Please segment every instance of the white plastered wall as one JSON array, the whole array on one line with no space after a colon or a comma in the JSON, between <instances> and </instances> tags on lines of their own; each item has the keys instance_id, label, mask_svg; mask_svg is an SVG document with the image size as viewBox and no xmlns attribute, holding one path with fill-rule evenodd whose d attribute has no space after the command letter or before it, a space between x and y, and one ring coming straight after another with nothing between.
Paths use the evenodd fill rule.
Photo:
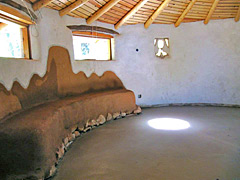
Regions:
<instances>
[{"instance_id":1,"label":"white plastered wall","mask_svg":"<svg viewBox=\"0 0 240 180\"><path fill-rule=\"evenodd\" d=\"M172 103L213 103L240 104L240 48L239 44L240 40L240 23L235 23L233 19L217 21L212 21L206 26L201 22L182 24L177 29L172 25L151 25L147 31L142 25L123 26L118 31L120 35L115 36L115 61L108 62L108 61L99 62L89 61L74 61L71 32L65 25L76 25L85 24L85 20L68 16L60 17L56 11L44 8L40 11L38 24L31 27L31 40L33 57L37 61L11 60L0 59L0 81L5 85L7 89L10 89L14 80L18 81L26 88L32 75L35 73L41 76L45 75L48 52L50 47L56 45L64 47L68 49L70 53L74 73L84 71L88 77L94 72L101 76L107 70L115 72L123 82L126 88L133 90L136 95L141 94L141 99L136 98L139 105L148 105ZM163 60L159 58L155 57L153 44L154 38L160 38L167 37L170 39L170 57ZM96 22L92 25L102 26L113 29L112 25ZM139 49L138 53L135 49Z\"/></svg>"}]
</instances>

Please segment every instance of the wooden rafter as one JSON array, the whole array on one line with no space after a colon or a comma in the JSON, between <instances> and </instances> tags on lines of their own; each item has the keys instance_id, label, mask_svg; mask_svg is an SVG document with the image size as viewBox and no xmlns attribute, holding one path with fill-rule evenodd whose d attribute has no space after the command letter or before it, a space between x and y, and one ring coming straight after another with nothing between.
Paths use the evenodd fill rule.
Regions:
<instances>
[{"instance_id":1,"label":"wooden rafter","mask_svg":"<svg viewBox=\"0 0 240 180\"><path fill-rule=\"evenodd\" d=\"M120 28L123 24L137 12L148 0L140 0L135 7L128 12L118 23L114 26L116 30L117 29Z\"/></svg>"},{"instance_id":2,"label":"wooden rafter","mask_svg":"<svg viewBox=\"0 0 240 180\"><path fill-rule=\"evenodd\" d=\"M157 9L145 23L144 25L146 29L147 28L153 23L153 22L157 17L165 8L166 7L167 7L171 0L165 0Z\"/></svg>"},{"instance_id":3,"label":"wooden rafter","mask_svg":"<svg viewBox=\"0 0 240 180\"><path fill-rule=\"evenodd\" d=\"M96 20L114 25L118 28L122 26L124 19L128 19L123 23L123 25L138 24L144 24L151 17L154 12L165 0L150 0L143 6L133 15L129 19L124 17L133 9L136 5L145 0L121 0L104 14ZM152 23L157 24L175 24L181 15L188 5L192 0L171 0L168 5L156 18ZM239 0L219 0L218 4L210 19L210 21L217 19L223 19L230 18L234 19L239 22L240 21L239 16ZM184 22L189 23L191 22L202 21L204 22L215 0L198 0L184 18L181 23ZM96 12L102 8L111 0L89 0L89 1L79 8L78 8L73 11L67 14L74 17L85 18L90 18ZM81 0L54 0L54 1L46 6L46 7L57 10L62 12L66 10L65 8L76 2ZM14 1L22 1L20 0L0 0L0 2L7 3ZM39 0L29 0L33 3L41 0ZM121 20L121 26L118 27L117 24L120 24Z\"/></svg>"},{"instance_id":4,"label":"wooden rafter","mask_svg":"<svg viewBox=\"0 0 240 180\"><path fill-rule=\"evenodd\" d=\"M208 14L204 22L204 24L208 24L209 21L212 16L212 15L214 12L219 2L219 0L214 0L214 1Z\"/></svg>"},{"instance_id":5,"label":"wooden rafter","mask_svg":"<svg viewBox=\"0 0 240 180\"><path fill-rule=\"evenodd\" d=\"M105 13L109 10L121 0L111 0L100 9L96 12L90 17L86 20L87 24L90 24L96 20Z\"/></svg>"},{"instance_id":6,"label":"wooden rafter","mask_svg":"<svg viewBox=\"0 0 240 180\"><path fill-rule=\"evenodd\" d=\"M63 9L59 11L60 16L63 16L76 9L80 7L89 1L90 0L78 0L76 1L70 5Z\"/></svg>"},{"instance_id":7,"label":"wooden rafter","mask_svg":"<svg viewBox=\"0 0 240 180\"><path fill-rule=\"evenodd\" d=\"M238 22L240 18L240 4L238 10L238 11L235 18L235 21Z\"/></svg>"},{"instance_id":8,"label":"wooden rafter","mask_svg":"<svg viewBox=\"0 0 240 180\"><path fill-rule=\"evenodd\" d=\"M55 0L39 0L35 2L32 6L32 7L34 11L38 10L43 7L47 6L49 4Z\"/></svg>"},{"instance_id":9,"label":"wooden rafter","mask_svg":"<svg viewBox=\"0 0 240 180\"><path fill-rule=\"evenodd\" d=\"M184 19L187 14L191 9L196 2L198 0L192 0L188 5L187 7L181 15L175 24L175 27L178 27Z\"/></svg>"},{"instance_id":10,"label":"wooden rafter","mask_svg":"<svg viewBox=\"0 0 240 180\"><path fill-rule=\"evenodd\" d=\"M25 0L26 2L31 4L33 3L29 0Z\"/></svg>"}]
</instances>

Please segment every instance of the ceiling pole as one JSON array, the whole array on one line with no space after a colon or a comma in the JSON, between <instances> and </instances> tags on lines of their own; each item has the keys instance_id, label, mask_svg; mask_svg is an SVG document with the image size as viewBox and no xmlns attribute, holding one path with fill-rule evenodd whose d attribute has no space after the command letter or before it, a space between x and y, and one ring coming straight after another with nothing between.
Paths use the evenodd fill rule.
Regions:
<instances>
[{"instance_id":1,"label":"ceiling pole","mask_svg":"<svg viewBox=\"0 0 240 180\"><path fill-rule=\"evenodd\" d=\"M157 9L145 23L144 26L146 29L150 26L157 17L165 8L166 7L167 7L171 0L165 0Z\"/></svg>"},{"instance_id":2,"label":"ceiling pole","mask_svg":"<svg viewBox=\"0 0 240 180\"><path fill-rule=\"evenodd\" d=\"M36 11L43 7L47 6L49 4L55 0L38 0L40 1L35 1L37 2L33 3L32 7L34 11Z\"/></svg>"},{"instance_id":3,"label":"ceiling pole","mask_svg":"<svg viewBox=\"0 0 240 180\"><path fill-rule=\"evenodd\" d=\"M175 27L178 27L184 19L187 14L191 9L197 0L192 0L188 5L187 7L181 15L175 24Z\"/></svg>"},{"instance_id":4,"label":"ceiling pole","mask_svg":"<svg viewBox=\"0 0 240 180\"><path fill-rule=\"evenodd\" d=\"M63 9L59 11L60 16L63 16L80 7L89 1L90 0L78 0L76 1L70 5Z\"/></svg>"},{"instance_id":5,"label":"ceiling pole","mask_svg":"<svg viewBox=\"0 0 240 180\"><path fill-rule=\"evenodd\" d=\"M96 20L105 13L109 10L121 0L111 0L107 3L101 8L97 11L90 17L86 20L87 24L90 24Z\"/></svg>"},{"instance_id":6,"label":"ceiling pole","mask_svg":"<svg viewBox=\"0 0 240 180\"><path fill-rule=\"evenodd\" d=\"M211 8L204 22L204 24L208 24L210 19L211 18L213 13L214 13L215 10L217 5L218 5L219 1L220 0L215 0L213 3Z\"/></svg>"},{"instance_id":7,"label":"ceiling pole","mask_svg":"<svg viewBox=\"0 0 240 180\"><path fill-rule=\"evenodd\" d=\"M238 22L240 18L240 4L238 10L236 17L235 16L235 21Z\"/></svg>"},{"instance_id":8,"label":"ceiling pole","mask_svg":"<svg viewBox=\"0 0 240 180\"><path fill-rule=\"evenodd\" d=\"M130 10L115 26L114 25L115 29L121 28L120 27L130 18L143 6L144 6L144 4L149 0L142 0L138 2L136 6L135 4L135 7Z\"/></svg>"}]
</instances>

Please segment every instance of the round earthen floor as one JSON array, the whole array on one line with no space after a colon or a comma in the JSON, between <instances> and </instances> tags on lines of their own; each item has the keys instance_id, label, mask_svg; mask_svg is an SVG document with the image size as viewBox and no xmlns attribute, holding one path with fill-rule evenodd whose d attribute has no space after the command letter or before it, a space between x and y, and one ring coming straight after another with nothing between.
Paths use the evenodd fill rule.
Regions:
<instances>
[{"instance_id":1,"label":"round earthen floor","mask_svg":"<svg viewBox=\"0 0 240 180\"><path fill-rule=\"evenodd\" d=\"M161 108L154 108L144 109L142 114L138 116L133 116L110 122L83 135L77 139L58 166L58 171L53 180L155 180L240 180L240 108L208 107L163 107ZM184 120L190 124L189 128L181 130L164 130L152 128L147 121L157 118L174 118Z\"/></svg>"}]
</instances>

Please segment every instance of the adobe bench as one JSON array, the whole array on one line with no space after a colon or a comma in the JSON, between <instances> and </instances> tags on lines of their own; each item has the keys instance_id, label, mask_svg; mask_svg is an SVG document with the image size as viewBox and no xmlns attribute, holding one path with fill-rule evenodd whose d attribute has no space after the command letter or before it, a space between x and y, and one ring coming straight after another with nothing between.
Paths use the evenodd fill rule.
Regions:
<instances>
[{"instance_id":1,"label":"adobe bench","mask_svg":"<svg viewBox=\"0 0 240 180\"><path fill-rule=\"evenodd\" d=\"M76 74L72 72L71 64L68 52L65 48L55 46L49 49L49 53L47 71L43 79L37 75L33 76L27 89L24 89L18 82L14 82L12 89L7 91L4 86L0 84L0 173L0 179L44 179L53 175L55 171L55 166L75 137L80 135L81 132L85 132L93 127L106 122L106 121L133 113L139 113L140 109L136 106L134 93L124 87L120 79L112 72L106 72L100 77L93 73L88 79L83 72Z\"/></svg>"}]
</instances>

